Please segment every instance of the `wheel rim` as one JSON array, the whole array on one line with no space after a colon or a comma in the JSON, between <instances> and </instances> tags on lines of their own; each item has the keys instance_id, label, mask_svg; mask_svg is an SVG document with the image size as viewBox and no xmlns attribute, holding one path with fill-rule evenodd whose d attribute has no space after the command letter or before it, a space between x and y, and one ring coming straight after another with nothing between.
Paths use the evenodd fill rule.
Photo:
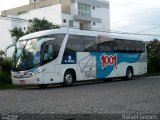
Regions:
<instances>
[{"instance_id":1,"label":"wheel rim","mask_svg":"<svg viewBox=\"0 0 160 120\"><path fill-rule=\"evenodd\" d=\"M129 69L127 75L129 79L132 78L132 71L130 70Z\"/></svg>"},{"instance_id":2,"label":"wheel rim","mask_svg":"<svg viewBox=\"0 0 160 120\"><path fill-rule=\"evenodd\" d=\"M67 74L65 77L65 79L68 84L72 83L73 78L71 74Z\"/></svg>"}]
</instances>

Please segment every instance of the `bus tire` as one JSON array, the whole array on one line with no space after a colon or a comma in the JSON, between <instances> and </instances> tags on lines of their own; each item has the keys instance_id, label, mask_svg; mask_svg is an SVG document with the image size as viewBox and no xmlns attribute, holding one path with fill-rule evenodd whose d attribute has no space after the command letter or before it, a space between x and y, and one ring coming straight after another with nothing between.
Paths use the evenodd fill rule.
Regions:
<instances>
[{"instance_id":1,"label":"bus tire","mask_svg":"<svg viewBox=\"0 0 160 120\"><path fill-rule=\"evenodd\" d=\"M132 79L134 75L133 74L133 68L132 67L128 67L126 71L126 75L125 79L127 80L131 80Z\"/></svg>"},{"instance_id":2,"label":"bus tire","mask_svg":"<svg viewBox=\"0 0 160 120\"><path fill-rule=\"evenodd\" d=\"M74 73L70 70L67 70L64 75L64 76L63 80L64 78L63 85L63 86L68 87L72 86L74 81L75 77Z\"/></svg>"}]
</instances>

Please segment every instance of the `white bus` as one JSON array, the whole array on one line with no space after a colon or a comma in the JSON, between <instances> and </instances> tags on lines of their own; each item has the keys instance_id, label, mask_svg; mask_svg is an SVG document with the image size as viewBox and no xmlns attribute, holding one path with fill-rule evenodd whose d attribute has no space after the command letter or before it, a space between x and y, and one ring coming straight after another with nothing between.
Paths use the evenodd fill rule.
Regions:
<instances>
[{"instance_id":1,"label":"white bus","mask_svg":"<svg viewBox=\"0 0 160 120\"><path fill-rule=\"evenodd\" d=\"M26 35L20 38L17 43L13 57L12 64L12 72L11 70L12 80L13 84L23 84L38 85L41 87L46 87L48 84L63 83L64 86L72 86L74 82L79 81L98 79L102 80L103 79L110 78L123 77L127 79L131 79L135 75L139 75L147 73L147 58L145 46L144 42L135 40L124 39L121 37L117 37L104 32L90 31L74 29L67 29L60 29L48 30L34 33Z\"/></svg>"}]
</instances>

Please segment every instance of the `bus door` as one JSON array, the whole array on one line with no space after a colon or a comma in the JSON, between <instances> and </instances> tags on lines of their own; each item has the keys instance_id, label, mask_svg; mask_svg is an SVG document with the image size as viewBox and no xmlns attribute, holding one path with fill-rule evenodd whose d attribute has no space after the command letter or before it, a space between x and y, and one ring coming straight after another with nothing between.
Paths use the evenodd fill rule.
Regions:
<instances>
[{"instance_id":1,"label":"bus door","mask_svg":"<svg viewBox=\"0 0 160 120\"><path fill-rule=\"evenodd\" d=\"M52 61L55 59L54 52L54 50L56 46L54 45L54 41L52 40L48 40L50 41L47 41L43 43L41 49L42 47L42 57L43 71L44 69L43 74L43 76L44 84L51 83L55 82L54 81L54 65Z\"/></svg>"}]
</instances>

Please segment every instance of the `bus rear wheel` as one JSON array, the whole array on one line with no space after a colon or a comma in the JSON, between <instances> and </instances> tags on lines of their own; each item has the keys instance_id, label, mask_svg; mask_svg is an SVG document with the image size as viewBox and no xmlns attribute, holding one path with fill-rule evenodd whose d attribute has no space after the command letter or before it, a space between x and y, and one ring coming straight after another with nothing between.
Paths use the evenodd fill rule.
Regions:
<instances>
[{"instance_id":1,"label":"bus rear wheel","mask_svg":"<svg viewBox=\"0 0 160 120\"><path fill-rule=\"evenodd\" d=\"M72 86L75 78L74 75L74 73L72 71L68 70L67 70L64 75L64 77L63 86L68 87Z\"/></svg>"},{"instance_id":2,"label":"bus rear wheel","mask_svg":"<svg viewBox=\"0 0 160 120\"><path fill-rule=\"evenodd\" d=\"M126 78L125 76L126 80L131 80L133 77L133 71L132 67L128 67L126 71Z\"/></svg>"}]
</instances>

